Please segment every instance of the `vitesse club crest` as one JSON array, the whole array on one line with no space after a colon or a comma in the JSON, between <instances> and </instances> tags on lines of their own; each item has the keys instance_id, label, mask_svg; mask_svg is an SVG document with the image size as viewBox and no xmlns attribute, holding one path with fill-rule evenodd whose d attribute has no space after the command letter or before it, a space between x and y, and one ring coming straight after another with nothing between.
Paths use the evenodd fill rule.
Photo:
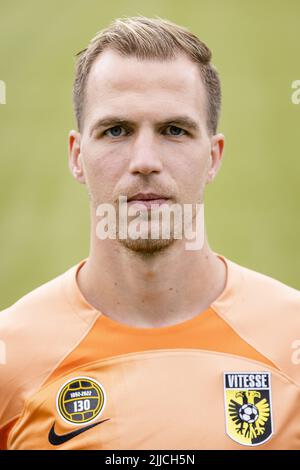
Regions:
<instances>
[{"instance_id":1,"label":"vitesse club crest","mask_svg":"<svg viewBox=\"0 0 300 470\"><path fill-rule=\"evenodd\" d=\"M271 392L270 373L266 372L252 373L254 372L226 372L224 376L226 427L226 432L232 439L240 444L251 446L259 445L267 441L271 436L273 432L271 401Z\"/></svg>"}]
</instances>

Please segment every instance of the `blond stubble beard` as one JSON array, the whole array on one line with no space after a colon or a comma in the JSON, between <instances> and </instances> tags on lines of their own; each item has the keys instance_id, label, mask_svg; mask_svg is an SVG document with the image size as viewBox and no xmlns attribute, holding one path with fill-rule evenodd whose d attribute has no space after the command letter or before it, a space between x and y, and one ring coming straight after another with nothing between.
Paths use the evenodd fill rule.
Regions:
<instances>
[{"instance_id":1,"label":"blond stubble beard","mask_svg":"<svg viewBox=\"0 0 300 470\"><path fill-rule=\"evenodd\" d=\"M172 237L169 239L153 239L149 238L145 239L140 238L136 239L128 238L124 239L120 239L117 235L117 239L122 246L129 250L142 255L153 255L163 251L170 247L176 240Z\"/></svg>"},{"instance_id":2,"label":"blond stubble beard","mask_svg":"<svg viewBox=\"0 0 300 470\"><path fill-rule=\"evenodd\" d=\"M147 234L147 238L140 237L136 239L131 238L129 233L127 231L127 237L124 239L119 237L119 227L117 222L116 234L116 238L121 245L127 249L138 254L148 256L158 254L167 249L171 247L177 240L174 235L174 225L172 222L170 229L170 234L169 238L162 238L161 231L161 220L159 223L159 238L151 238L151 234L150 229ZM148 219L149 226L151 221L151 215ZM127 227L130 224L130 220L127 220ZM118 216L116 220L119 220Z\"/></svg>"},{"instance_id":3,"label":"blond stubble beard","mask_svg":"<svg viewBox=\"0 0 300 470\"><path fill-rule=\"evenodd\" d=\"M129 233L127 231L127 237L123 238L119 236L119 208L120 207L116 206L116 217L115 238L121 246L132 252L146 257L161 253L169 248L173 246L175 241L180 241L177 236L175 238L175 233L174 220L171 224L170 230L170 234L169 238L162 238L161 233L161 226L160 224L159 234L160 234L159 238L151 238L150 229L146 238L138 237L140 238L131 238ZM91 207L96 209L97 205L91 196L91 195L88 191L89 200ZM128 217L127 222L127 228L130 224L130 219L135 218L135 217ZM151 215L148 219L150 225ZM195 215L193 214L193 220Z\"/></svg>"}]
</instances>

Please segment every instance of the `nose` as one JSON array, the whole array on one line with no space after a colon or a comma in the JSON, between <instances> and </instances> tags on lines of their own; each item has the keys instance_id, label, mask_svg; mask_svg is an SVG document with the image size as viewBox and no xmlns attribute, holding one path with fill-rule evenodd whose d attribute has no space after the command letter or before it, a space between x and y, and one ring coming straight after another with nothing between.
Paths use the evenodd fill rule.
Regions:
<instances>
[{"instance_id":1,"label":"nose","mask_svg":"<svg viewBox=\"0 0 300 470\"><path fill-rule=\"evenodd\" d=\"M130 159L129 167L129 171L134 174L139 173L146 175L153 173L158 173L162 171L162 163L160 155L160 150L157 142L153 133L150 129L143 129L137 136L132 145Z\"/></svg>"}]
</instances>

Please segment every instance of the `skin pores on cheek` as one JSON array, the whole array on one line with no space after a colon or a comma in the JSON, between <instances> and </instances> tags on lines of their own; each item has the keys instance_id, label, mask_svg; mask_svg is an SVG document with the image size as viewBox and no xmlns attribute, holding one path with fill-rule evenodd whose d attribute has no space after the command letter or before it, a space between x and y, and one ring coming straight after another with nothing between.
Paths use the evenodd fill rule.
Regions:
<instances>
[{"instance_id":1,"label":"skin pores on cheek","mask_svg":"<svg viewBox=\"0 0 300 470\"><path fill-rule=\"evenodd\" d=\"M126 170L126 162L127 158L125 150L119 147L106 145L95 137L91 137L84 142L82 146L82 152L85 171L86 181L91 201L94 207L104 203L113 203L113 196L115 189L116 182L120 179Z\"/></svg>"}]
</instances>

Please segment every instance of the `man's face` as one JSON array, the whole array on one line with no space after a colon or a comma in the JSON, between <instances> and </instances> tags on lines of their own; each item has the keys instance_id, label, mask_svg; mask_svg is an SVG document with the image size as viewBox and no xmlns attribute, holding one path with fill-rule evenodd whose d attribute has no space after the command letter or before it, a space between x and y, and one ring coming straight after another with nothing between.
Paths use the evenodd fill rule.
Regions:
<instances>
[{"instance_id":1,"label":"man's face","mask_svg":"<svg viewBox=\"0 0 300 470\"><path fill-rule=\"evenodd\" d=\"M220 134L211 137L207 128L207 119L206 92L200 76L199 66L183 55L178 55L175 59L166 61L152 60L139 60L134 57L124 57L111 50L106 50L96 60L91 69L87 83L81 134L74 131L70 132L70 169L77 180L87 185L91 206L95 213L97 206L103 203L117 204L119 196L124 195L129 199L138 193L154 193L168 199L167 203L194 204L203 202L205 184L214 178L221 160L224 137ZM149 243L126 240L124 244L137 251L150 248ZM174 241L160 240L165 247ZM157 239L152 248L161 248Z\"/></svg>"}]
</instances>

